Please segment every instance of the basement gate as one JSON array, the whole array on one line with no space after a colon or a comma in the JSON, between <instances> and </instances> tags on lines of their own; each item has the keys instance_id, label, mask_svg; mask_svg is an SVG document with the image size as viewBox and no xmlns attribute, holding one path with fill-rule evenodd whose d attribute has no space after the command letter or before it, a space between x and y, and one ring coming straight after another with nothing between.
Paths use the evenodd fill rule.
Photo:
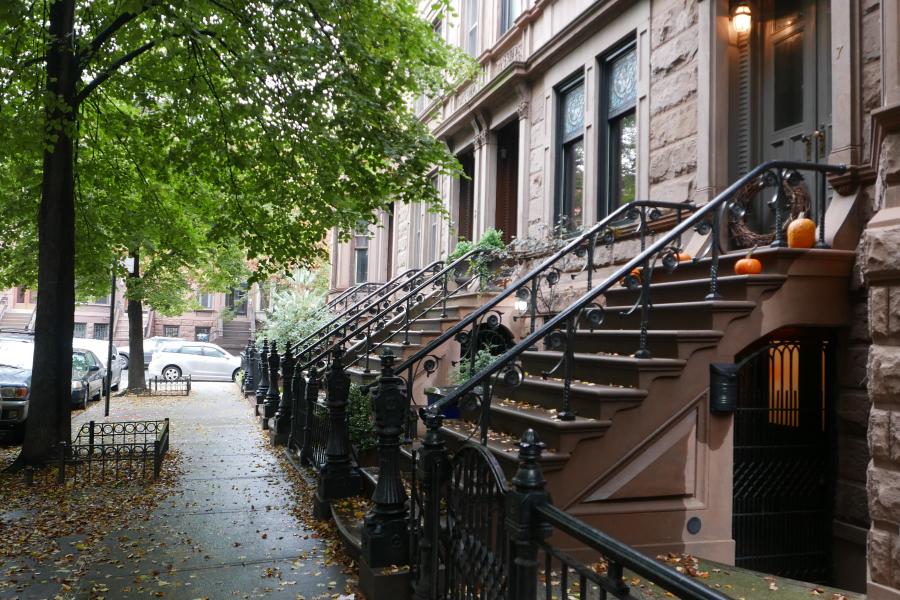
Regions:
<instances>
[{"instance_id":1,"label":"basement gate","mask_svg":"<svg viewBox=\"0 0 900 600\"><path fill-rule=\"evenodd\" d=\"M741 567L805 581L827 583L831 572L831 507L832 501L830 428L830 393L833 368L831 346L827 341L810 339L775 341L755 351L742 362L739 379L739 392L734 421L733 532L736 545L735 564Z\"/></svg>"}]
</instances>

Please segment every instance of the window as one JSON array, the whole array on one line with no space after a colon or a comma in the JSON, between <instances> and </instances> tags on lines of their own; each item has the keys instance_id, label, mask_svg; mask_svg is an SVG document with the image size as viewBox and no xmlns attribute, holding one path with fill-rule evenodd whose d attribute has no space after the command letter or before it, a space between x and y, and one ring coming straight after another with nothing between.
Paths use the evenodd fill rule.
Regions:
<instances>
[{"instance_id":1,"label":"window","mask_svg":"<svg viewBox=\"0 0 900 600\"><path fill-rule=\"evenodd\" d=\"M605 207L601 207L601 212L611 212L623 204L634 200L636 192L637 152L636 103L637 59L635 46L632 44L606 58L603 64L603 87L601 91L602 107L601 155L604 166L603 170L606 175L605 193L606 199Z\"/></svg>"},{"instance_id":2,"label":"window","mask_svg":"<svg viewBox=\"0 0 900 600\"><path fill-rule=\"evenodd\" d=\"M107 340L108 338L109 328L108 324L104 323L95 323L93 327L93 338L97 340Z\"/></svg>"},{"instance_id":3,"label":"window","mask_svg":"<svg viewBox=\"0 0 900 600\"><path fill-rule=\"evenodd\" d=\"M178 353L193 355L198 355L198 356L203 354L203 348L199 346L182 346L178 351ZM208 333L209 328L197 328L198 330L202 329L206 329Z\"/></svg>"},{"instance_id":4,"label":"window","mask_svg":"<svg viewBox=\"0 0 900 600\"><path fill-rule=\"evenodd\" d=\"M368 224L363 222L358 224L354 239L355 280L356 283L368 282Z\"/></svg>"},{"instance_id":5,"label":"window","mask_svg":"<svg viewBox=\"0 0 900 600\"><path fill-rule=\"evenodd\" d=\"M212 309L212 294L208 293L199 293L198 298L199 305L203 309Z\"/></svg>"},{"instance_id":6,"label":"window","mask_svg":"<svg viewBox=\"0 0 900 600\"><path fill-rule=\"evenodd\" d=\"M502 34L509 30L520 13L521 9L522 0L501 0L501 9L500 32Z\"/></svg>"},{"instance_id":7,"label":"window","mask_svg":"<svg viewBox=\"0 0 900 600\"><path fill-rule=\"evenodd\" d=\"M108 305L109 303L110 297L111 296L108 295L101 297L94 300L94 304Z\"/></svg>"},{"instance_id":8,"label":"window","mask_svg":"<svg viewBox=\"0 0 900 600\"><path fill-rule=\"evenodd\" d=\"M164 337L179 337L179 325L163 325L163 333Z\"/></svg>"},{"instance_id":9,"label":"window","mask_svg":"<svg viewBox=\"0 0 900 600\"><path fill-rule=\"evenodd\" d=\"M584 149L584 79L579 79L566 85L558 90L559 106L557 146L559 171L555 221L568 230L573 230L582 226L584 218L584 176L585 172Z\"/></svg>"},{"instance_id":10,"label":"window","mask_svg":"<svg viewBox=\"0 0 900 600\"><path fill-rule=\"evenodd\" d=\"M82 322L74 322L74 331L73 336L76 338L87 338L86 329L86 323Z\"/></svg>"},{"instance_id":11,"label":"window","mask_svg":"<svg viewBox=\"0 0 900 600\"><path fill-rule=\"evenodd\" d=\"M195 327L195 341L208 342L210 338L211 328L209 327ZM193 348L199 348L198 346Z\"/></svg>"},{"instance_id":12,"label":"window","mask_svg":"<svg viewBox=\"0 0 900 600\"><path fill-rule=\"evenodd\" d=\"M222 351L215 348L207 347L203 347L203 354L208 357L221 358L225 358L225 353Z\"/></svg>"},{"instance_id":13,"label":"window","mask_svg":"<svg viewBox=\"0 0 900 600\"><path fill-rule=\"evenodd\" d=\"M465 38L465 50L469 55L474 57L478 55L478 0L466 0L465 23L465 28L464 32Z\"/></svg>"}]
</instances>

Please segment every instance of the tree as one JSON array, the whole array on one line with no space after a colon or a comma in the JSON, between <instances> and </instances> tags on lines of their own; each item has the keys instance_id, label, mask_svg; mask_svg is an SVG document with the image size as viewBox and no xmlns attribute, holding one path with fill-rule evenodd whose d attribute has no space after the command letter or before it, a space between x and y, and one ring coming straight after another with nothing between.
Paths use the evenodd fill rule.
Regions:
<instances>
[{"instance_id":1,"label":"tree","mask_svg":"<svg viewBox=\"0 0 900 600\"><path fill-rule=\"evenodd\" d=\"M457 172L456 162L445 146L433 138L409 109L413 97L446 93L466 72L464 59L435 36L429 24L417 18L414 0L169 0L9 0L0 5L0 187L0 214L12 217L0 247L0 276L6 283L36 274L40 301L37 312L31 408L20 464L42 464L57 441L70 439L69 389L76 269L80 289L89 290L121 256L151 251L155 257L188 264L172 234L180 229L143 221L160 204L162 213L179 217L186 203L196 200L197 233L207 250L237 246L258 265L254 278L314 262L325 253L321 240L332 227L348 235L361 219L373 222L376 211L393 201L436 201L428 172ZM133 168L116 170L116 188L103 166L127 164ZM37 249L37 265L27 253ZM20 262L18 274L9 268Z\"/></svg>"}]
</instances>

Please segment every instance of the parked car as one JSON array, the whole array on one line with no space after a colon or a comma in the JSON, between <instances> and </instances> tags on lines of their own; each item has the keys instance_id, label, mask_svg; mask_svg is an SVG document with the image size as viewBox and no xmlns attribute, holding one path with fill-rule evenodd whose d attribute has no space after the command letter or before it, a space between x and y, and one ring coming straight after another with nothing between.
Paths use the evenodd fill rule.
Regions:
<instances>
[{"instance_id":1,"label":"parked car","mask_svg":"<svg viewBox=\"0 0 900 600\"><path fill-rule=\"evenodd\" d=\"M74 349L72 357L72 383L71 392L73 404L86 408L89 400L99 400L103 392L106 373L101 361L92 350L82 349Z\"/></svg>"},{"instance_id":2,"label":"parked car","mask_svg":"<svg viewBox=\"0 0 900 600\"><path fill-rule=\"evenodd\" d=\"M117 346L113 345L112 364L107 364L106 358L108 354L108 341L83 338L77 338L73 340L73 348L86 349L91 351L96 357L100 359L104 369L112 369L111 385L113 390L118 390L121 382L122 367Z\"/></svg>"},{"instance_id":3,"label":"parked car","mask_svg":"<svg viewBox=\"0 0 900 600\"><path fill-rule=\"evenodd\" d=\"M181 341L181 343L168 344L155 351L148 369L148 374L152 377L160 377L170 380L189 375L195 379L218 380L235 380L241 367L240 357L232 355L217 345L210 343Z\"/></svg>"},{"instance_id":4,"label":"parked car","mask_svg":"<svg viewBox=\"0 0 900 600\"><path fill-rule=\"evenodd\" d=\"M177 343L184 343L187 341L180 338L159 336L155 336L143 340L144 364L146 369L148 367L152 359L154 352L164 344Z\"/></svg>"},{"instance_id":5,"label":"parked car","mask_svg":"<svg viewBox=\"0 0 900 600\"><path fill-rule=\"evenodd\" d=\"M18 337L2 336L0 340L0 431L12 431L14 441L20 441L24 432L25 423L28 417L34 346L33 339L24 336ZM71 391L73 404L86 405L88 400L100 397L104 373L100 360L90 350L74 350L73 355L73 369Z\"/></svg>"}]
</instances>

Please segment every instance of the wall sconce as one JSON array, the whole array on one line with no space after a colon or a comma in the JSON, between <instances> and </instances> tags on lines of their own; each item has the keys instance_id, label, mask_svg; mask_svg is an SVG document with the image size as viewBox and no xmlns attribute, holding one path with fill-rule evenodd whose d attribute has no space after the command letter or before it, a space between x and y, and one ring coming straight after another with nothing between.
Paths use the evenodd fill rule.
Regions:
<instances>
[{"instance_id":1,"label":"wall sconce","mask_svg":"<svg viewBox=\"0 0 900 600\"><path fill-rule=\"evenodd\" d=\"M515 301L515 309L519 314L523 314L527 311L528 307L528 301L521 299Z\"/></svg>"},{"instance_id":2,"label":"wall sconce","mask_svg":"<svg viewBox=\"0 0 900 600\"><path fill-rule=\"evenodd\" d=\"M752 14L749 2L743 1L737 3L733 8L731 20L735 32L740 35L745 35L750 33L752 26Z\"/></svg>"}]
</instances>

